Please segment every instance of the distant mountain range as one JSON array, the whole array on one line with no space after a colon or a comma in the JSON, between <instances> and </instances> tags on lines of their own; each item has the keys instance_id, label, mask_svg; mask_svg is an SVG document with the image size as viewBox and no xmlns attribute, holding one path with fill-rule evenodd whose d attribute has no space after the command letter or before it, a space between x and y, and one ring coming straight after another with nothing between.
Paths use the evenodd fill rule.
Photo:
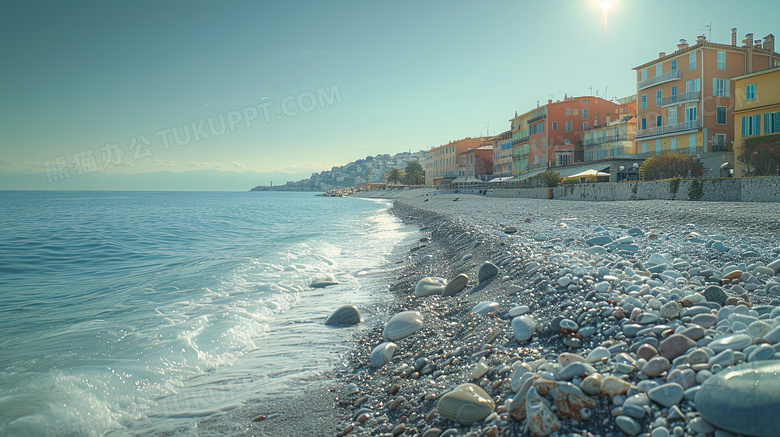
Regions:
<instances>
[{"instance_id":1,"label":"distant mountain range","mask_svg":"<svg viewBox=\"0 0 780 437\"><path fill-rule=\"evenodd\" d=\"M194 170L183 172L171 172L167 171L129 174L95 172L79 176L74 173L67 179L49 182L46 173L20 174L0 174L0 190L117 190L189 191L245 191L249 187L262 183L281 185L289 181L305 178L310 173L306 172L288 173L274 172L262 173L249 171L235 172L212 170Z\"/></svg>"}]
</instances>

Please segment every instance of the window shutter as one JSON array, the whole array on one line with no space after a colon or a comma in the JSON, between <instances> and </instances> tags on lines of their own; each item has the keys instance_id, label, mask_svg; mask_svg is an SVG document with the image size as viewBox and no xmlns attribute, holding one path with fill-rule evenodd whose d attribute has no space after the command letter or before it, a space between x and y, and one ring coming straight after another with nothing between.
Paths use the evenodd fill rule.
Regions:
<instances>
[{"instance_id":1,"label":"window shutter","mask_svg":"<svg viewBox=\"0 0 780 437\"><path fill-rule=\"evenodd\" d=\"M718 86L718 79L716 78L712 78L712 92L713 96L719 96L718 89L717 84Z\"/></svg>"},{"instance_id":2,"label":"window shutter","mask_svg":"<svg viewBox=\"0 0 780 437\"><path fill-rule=\"evenodd\" d=\"M768 134L770 133L771 123L770 119L771 115L770 113L765 113L764 116L764 134Z\"/></svg>"},{"instance_id":3,"label":"window shutter","mask_svg":"<svg viewBox=\"0 0 780 437\"><path fill-rule=\"evenodd\" d=\"M724 81L725 97L730 97L730 79L725 79Z\"/></svg>"},{"instance_id":4,"label":"window shutter","mask_svg":"<svg viewBox=\"0 0 780 437\"><path fill-rule=\"evenodd\" d=\"M746 121L747 117L742 117L742 132L741 130L742 137L746 137Z\"/></svg>"}]
</instances>

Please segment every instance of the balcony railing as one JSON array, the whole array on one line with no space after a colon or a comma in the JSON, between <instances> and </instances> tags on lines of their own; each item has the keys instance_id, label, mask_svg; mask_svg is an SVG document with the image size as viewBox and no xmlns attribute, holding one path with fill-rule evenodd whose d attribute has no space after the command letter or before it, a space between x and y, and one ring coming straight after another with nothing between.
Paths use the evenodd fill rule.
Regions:
<instances>
[{"instance_id":1,"label":"balcony railing","mask_svg":"<svg viewBox=\"0 0 780 437\"><path fill-rule=\"evenodd\" d=\"M697 91L698 92L690 92L679 94L664 98L662 98L660 106L668 106L682 103L692 101L697 101L700 99L701 93Z\"/></svg>"},{"instance_id":2,"label":"balcony railing","mask_svg":"<svg viewBox=\"0 0 780 437\"><path fill-rule=\"evenodd\" d=\"M547 167L547 163L546 162L542 162L540 163L530 164L527 166L527 170L533 170Z\"/></svg>"},{"instance_id":3,"label":"balcony railing","mask_svg":"<svg viewBox=\"0 0 780 437\"><path fill-rule=\"evenodd\" d=\"M514 159L523 159L528 157L529 156L529 152L525 151L526 152L516 152L518 153L513 152L512 157Z\"/></svg>"},{"instance_id":4,"label":"balcony railing","mask_svg":"<svg viewBox=\"0 0 780 437\"><path fill-rule=\"evenodd\" d=\"M657 151L653 150L645 153L627 155L623 155L619 158L624 159L648 159L646 158L667 154L692 155L698 155L704 153L703 147L699 146L694 149L688 147L678 148L670 150L665 150Z\"/></svg>"},{"instance_id":5,"label":"balcony railing","mask_svg":"<svg viewBox=\"0 0 780 437\"><path fill-rule=\"evenodd\" d=\"M672 81L679 80L682 78L682 70L672 70L672 71L665 73L661 75L637 82L637 90L645 89L653 86L659 84Z\"/></svg>"},{"instance_id":6,"label":"balcony railing","mask_svg":"<svg viewBox=\"0 0 780 437\"><path fill-rule=\"evenodd\" d=\"M698 129L702 126L701 120L695 120L671 125L662 126L639 130L636 133L636 139L643 137L666 134L675 132Z\"/></svg>"},{"instance_id":7,"label":"balcony railing","mask_svg":"<svg viewBox=\"0 0 780 437\"><path fill-rule=\"evenodd\" d=\"M511 144L512 146L529 141L529 136L525 136L511 142Z\"/></svg>"},{"instance_id":8,"label":"balcony railing","mask_svg":"<svg viewBox=\"0 0 780 437\"><path fill-rule=\"evenodd\" d=\"M629 140L628 135L626 134L621 134L619 135L612 135L604 137L588 139L583 140L582 147L587 147L596 145L618 141L625 141Z\"/></svg>"},{"instance_id":9,"label":"balcony railing","mask_svg":"<svg viewBox=\"0 0 780 437\"><path fill-rule=\"evenodd\" d=\"M529 125L538 121L545 119L547 116L547 114L542 114L540 115L532 118L528 120L527 124Z\"/></svg>"}]
</instances>

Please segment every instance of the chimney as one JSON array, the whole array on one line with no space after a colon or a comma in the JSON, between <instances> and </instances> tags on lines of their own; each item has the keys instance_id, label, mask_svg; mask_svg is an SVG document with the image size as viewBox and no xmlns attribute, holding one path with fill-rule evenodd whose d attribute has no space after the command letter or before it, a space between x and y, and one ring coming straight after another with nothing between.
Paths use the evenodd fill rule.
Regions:
<instances>
[{"instance_id":1,"label":"chimney","mask_svg":"<svg viewBox=\"0 0 780 437\"><path fill-rule=\"evenodd\" d=\"M565 93L564 96L564 100L565 102L568 98L567 93Z\"/></svg>"},{"instance_id":2,"label":"chimney","mask_svg":"<svg viewBox=\"0 0 780 437\"><path fill-rule=\"evenodd\" d=\"M517 111L516 110L515 113L515 119L518 115Z\"/></svg>"},{"instance_id":3,"label":"chimney","mask_svg":"<svg viewBox=\"0 0 780 437\"><path fill-rule=\"evenodd\" d=\"M745 39L742 41L744 47L748 48L752 47L753 39L753 33L749 33L745 35Z\"/></svg>"},{"instance_id":4,"label":"chimney","mask_svg":"<svg viewBox=\"0 0 780 437\"><path fill-rule=\"evenodd\" d=\"M682 50L688 48L689 45L688 44L686 39L680 39L680 41L678 45L677 46L678 50Z\"/></svg>"},{"instance_id":5,"label":"chimney","mask_svg":"<svg viewBox=\"0 0 780 437\"><path fill-rule=\"evenodd\" d=\"M553 102L553 100L552 99L548 99L548 104L552 104Z\"/></svg>"},{"instance_id":6,"label":"chimney","mask_svg":"<svg viewBox=\"0 0 780 437\"><path fill-rule=\"evenodd\" d=\"M736 47L737 43L737 28L732 28L732 34L731 36L732 46Z\"/></svg>"},{"instance_id":7,"label":"chimney","mask_svg":"<svg viewBox=\"0 0 780 437\"><path fill-rule=\"evenodd\" d=\"M705 35L701 35L697 37L697 43L700 43L706 41L706 37Z\"/></svg>"},{"instance_id":8,"label":"chimney","mask_svg":"<svg viewBox=\"0 0 780 437\"><path fill-rule=\"evenodd\" d=\"M540 101L537 101L537 108L539 108Z\"/></svg>"},{"instance_id":9,"label":"chimney","mask_svg":"<svg viewBox=\"0 0 780 437\"><path fill-rule=\"evenodd\" d=\"M770 33L764 39L765 41L763 46L764 50L769 51L768 68L774 68L774 56L775 50L774 35Z\"/></svg>"},{"instance_id":10,"label":"chimney","mask_svg":"<svg viewBox=\"0 0 780 437\"><path fill-rule=\"evenodd\" d=\"M762 45L761 40L754 40L754 48L758 49L762 49Z\"/></svg>"},{"instance_id":11,"label":"chimney","mask_svg":"<svg viewBox=\"0 0 780 437\"><path fill-rule=\"evenodd\" d=\"M662 58L666 56L666 52L659 52L659 58Z\"/></svg>"}]
</instances>

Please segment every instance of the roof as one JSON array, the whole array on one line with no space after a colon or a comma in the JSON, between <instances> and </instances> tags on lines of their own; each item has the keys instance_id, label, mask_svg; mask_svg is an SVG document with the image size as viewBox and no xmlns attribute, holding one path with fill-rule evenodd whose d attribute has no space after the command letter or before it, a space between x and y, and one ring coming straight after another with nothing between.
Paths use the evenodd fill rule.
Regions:
<instances>
[{"instance_id":1,"label":"roof","mask_svg":"<svg viewBox=\"0 0 780 437\"><path fill-rule=\"evenodd\" d=\"M540 169L534 170L524 174L519 175L518 179L516 180L522 180L529 179L547 171L547 168L542 168Z\"/></svg>"},{"instance_id":2,"label":"roof","mask_svg":"<svg viewBox=\"0 0 780 437\"><path fill-rule=\"evenodd\" d=\"M686 48L675 51L665 56L654 59L639 66L633 68L633 70L639 70L655 64L659 62L662 62L701 48L709 48L714 49L736 51L746 53L749 48L741 46L734 46L727 44L714 43L709 41L704 41L693 44ZM771 51L758 48L750 47L756 53L763 54L767 54Z\"/></svg>"},{"instance_id":3,"label":"roof","mask_svg":"<svg viewBox=\"0 0 780 437\"><path fill-rule=\"evenodd\" d=\"M772 73L780 71L780 67L773 67L775 68L770 68L743 75L732 77L732 80L737 80L749 78Z\"/></svg>"}]
</instances>

